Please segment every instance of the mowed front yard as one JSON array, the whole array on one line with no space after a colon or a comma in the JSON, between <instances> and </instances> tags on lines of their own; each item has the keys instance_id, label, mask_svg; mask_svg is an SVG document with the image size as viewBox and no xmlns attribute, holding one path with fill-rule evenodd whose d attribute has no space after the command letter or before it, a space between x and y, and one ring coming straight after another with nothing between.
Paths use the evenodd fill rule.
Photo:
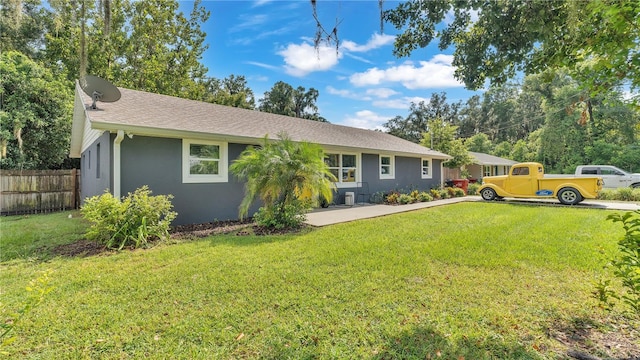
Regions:
<instances>
[{"instance_id":1,"label":"mowed front yard","mask_svg":"<svg viewBox=\"0 0 640 360\"><path fill-rule=\"evenodd\" d=\"M24 287L44 270L51 270L52 292L16 326L17 341L1 349L15 358L75 359L80 358L122 359L129 358L214 359L260 358L269 359L564 359L569 348L577 348L599 356L630 357L640 346L637 320L600 310L591 294L606 258L611 256L623 231L620 225L605 220L607 211L556 207L544 207L494 203L463 203L303 231L297 234L270 236L220 235L198 240L166 242L149 249L82 257L52 257L44 244L49 241L57 244L79 240L85 225L81 219L61 214L0 218L2 237L0 273L1 308L17 310L27 294ZM607 340L624 344L624 349L606 349ZM23 231L35 234L16 241ZM36 247L19 241L38 242Z\"/></svg>"}]
</instances>

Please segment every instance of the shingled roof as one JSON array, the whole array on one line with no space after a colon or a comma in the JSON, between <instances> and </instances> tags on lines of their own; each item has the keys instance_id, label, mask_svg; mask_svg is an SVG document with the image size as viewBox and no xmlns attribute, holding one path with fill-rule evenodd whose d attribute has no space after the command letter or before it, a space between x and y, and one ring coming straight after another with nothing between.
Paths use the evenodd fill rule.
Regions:
<instances>
[{"instance_id":1,"label":"shingled roof","mask_svg":"<svg viewBox=\"0 0 640 360\"><path fill-rule=\"evenodd\" d=\"M135 90L120 88L121 98L116 102L110 103L98 102L96 110L90 109L92 100L76 85L76 107L84 105L84 113L92 129L114 132L120 130L136 135L212 139L218 139L232 142L257 143L266 135L275 139L280 132L285 132L295 141L307 141L330 147L335 147L364 152L371 151L376 153L385 152L401 155L419 157L429 157L437 159L450 159L448 155L382 132L326 123L262 112L185 99ZM74 124L72 136L72 145L82 143L82 129ZM85 121L74 115L74 122ZM76 114L81 114L83 109L76 109Z\"/></svg>"},{"instance_id":2,"label":"shingled roof","mask_svg":"<svg viewBox=\"0 0 640 360\"><path fill-rule=\"evenodd\" d=\"M499 157L491 155L485 153L473 152L468 152L477 160L473 163L480 165L488 165L509 166L513 165L519 162L517 162L512 160Z\"/></svg>"}]
</instances>

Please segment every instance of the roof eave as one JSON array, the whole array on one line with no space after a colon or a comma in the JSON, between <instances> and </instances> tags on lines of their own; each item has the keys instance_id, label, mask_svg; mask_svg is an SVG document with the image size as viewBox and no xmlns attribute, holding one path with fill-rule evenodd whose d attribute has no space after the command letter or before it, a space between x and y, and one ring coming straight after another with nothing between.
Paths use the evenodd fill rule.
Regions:
<instances>
[{"instance_id":1,"label":"roof eave","mask_svg":"<svg viewBox=\"0 0 640 360\"><path fill-rule=\"evenodd\" d=\"M115 123L90 120L93 129L114 132L121 130L128 134L142 136L160 137L169 138L185 138L197 140L212 140L250 144L261 144L264 138L260 138L239 136L191 131L172 129L165 129L153 127L143 127L136 125L117 124ZM453 157L439 152L420 153L397 151L390 151L374 148L365 148L344 146L344 145L339 146L317 142L321 146L333 149L344 149L344 151L383 153L389 153L397 156L418 157L430 158L442 160L447 160Z\"/></svg>"}]
</instances>

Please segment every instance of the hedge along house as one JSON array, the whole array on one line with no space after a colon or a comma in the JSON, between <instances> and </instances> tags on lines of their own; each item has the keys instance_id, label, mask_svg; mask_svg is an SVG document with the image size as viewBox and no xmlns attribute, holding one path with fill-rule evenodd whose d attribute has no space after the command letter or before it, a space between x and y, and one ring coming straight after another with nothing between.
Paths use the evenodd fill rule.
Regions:
<instances>
[{"instance_id":1,"label":"hedge along house","mask_svg":"<svg viewBox=\"0 0 640 360\"><path fill-rule=\"evenodd\" d=\"M244 184L228 172L229 166L248 145L261 145L266 134L274 140L280 132L286 132L292 140L318 143L325 151L327 164L338 179L334 202L344 202L346 193L366 189L371 193L399 188L428 189L442 184L442 161L451 157L385 133L243 109L121 88L121 99L112 103L97 103L97 109L91 109L92 99L76 84L70 156L81 159L82 198L103 194L107 189L117 198L147 184L154 194L172 194L174 207L178 214L175 224L198 223L219 220L237 219L239 205L244 195ZM258 205L254 205L249 214L257 210Z\"/></svg>"}]
</instances>

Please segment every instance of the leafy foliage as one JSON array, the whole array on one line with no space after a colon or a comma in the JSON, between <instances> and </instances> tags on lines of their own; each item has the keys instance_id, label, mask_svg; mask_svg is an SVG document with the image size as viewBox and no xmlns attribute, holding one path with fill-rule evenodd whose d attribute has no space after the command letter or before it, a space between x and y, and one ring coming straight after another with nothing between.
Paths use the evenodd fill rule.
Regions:
<instances>
[{"instance_id":1,"label":"leafy foliage","mask_svg":"<svg viewBox=\"0 0 640 360\"><path fill-rule=\"evenodd\" d=\"M266 136L261 147L249 146L230 167L230 171L240 179L245 180L245 196L240 204L239 215L242 218L247 215L249 208L258 196L263 203L265 210L264 216L269 219L284 220L282 224L271 224L275 226L287 226L290 218L296 218L295 212L303 213L307 208L303 204L316 206L321 197L332 202L335 178L324 161L324 152L319 145L306 142L294 142L284 133L280 133L278 141L272 141Z\"/></svg>"},{"instance_id":2,"label":"leafy foliage","mask_svg":"<svg viewBox=\"0 0 640 360\"><path fill-rule=\"evenodd\" d=\"M248 86L244 75L236 76L232 74L228 77L222 80L214 78L207 80L207 93L204 100L210 102L223 105L249 109L255 109L255 100L253 92Z\"/></svg>"},{"instance_id":3,"label":"leafy foliage","mask_svg":"<svg viewBox=\"0 0 640 360\"><path fill-rule=\"evenodd\" d=\"M70 141L72 93L64 82L55 77L49 70L15 50L0 53L0 97L2 97L2 108L0 112L0 166L4 169L38 169L59 168L67 156Z\"/></svg>"},{"instance_id":4,"label":"leafy foliage","mask_svg":"<svg viewBox=\"0 0 640 360\"><path fill-rule=\"evenodd\" d=\"M253 220L260 226L271 229L293 229L301 227L306 219L306 214L305 214L309 207L307 201L297 199L288 204L277 207L261 207L254 215Z\"/></svg>"},{"instance_id":5,"label":"leafy foliage","mask_svg":"<svg viewBox=\"0 0 640 360\"><path fill-rule=\"evenodd\" d=\"M640 211L635 211L622 214L611 214L606 218L616 223L621 223L625 231L625 235L618 242L619 255L610 261L609 266L613 268L613 274L623 285L625 292L620 294L609 288L610 280L603 281L598 284L596 293L599 300L610 306L609 298L612 297L620 300L631 308L636 314L640 316Z\"/></svg>"},{"instance_id":6,"label":"leafy foliage","mask_svg":"<svg viewBox=\"0 0 640 360\"><path fill-rule=\"evenodd\" d=\"M426 1L412 0L398 4L396 8L384 12L384 19L401 31L395 42L394 55L407 56L416 49L426 47L437 37L440 50L455 46L453 65L456 69L455 76L470 89L481 89L488 78L492 83L503 84L520 70L532 75L549 68L569 68L573 76L581 81L586 88L597 91L608 90L615 84L630 81L633 87L640 87L640 53L636 44L640 38L640 3L632 0L598 0L583 2L567 0L549 1L507 2L497 0L485 1L464 1L444 0Z\"/></svg>"},{"instance_id":7,"label":"leafy foliage","mask_svg":"<svg viewBox=\"0 0 640 360\"><path fill-rule=\"evenodd\" d=\"M295 117L324 122L328 121L319 115L316 103L319 93L316 89L312 88L308 90L300 86L294 89L291 85L282 81L278 81L274 85L271 90L264 93L264 97L260 101L259 110L265 112Z\"/></svg>"},{"instance_id":8,"label":"leafy foliage","mask_svg":"<svg viewBox=\"0 0 640 360\"><path fill-rule=\"evenodd\" d=\"M82 210L84 217L92 223L86 235L90 239L104 243L107 248L120 250L128 246L138 248L147 245L148 241L155 238L163 239L168 237L169 226L178 214L172 210L171 195L163 195L151 196L150 189L146 185L129 194L121 201L108 192L100 196L95 196L86 200Z\"/></svg>"},{"instance_id":9,"label":"leafy foliage","mask_svg":"<svg viewBox=\"0 0 640 360\"><path fill-rule=\"evenodd\" d=\"M434 131L432 121L438 120L439 122L452 125L458 123L458 112L461 105L461 102L450 104L447 102L446 93L442 92L432 94L428 103L422 101L418 103L411 103L408 116L404 118L397 116L383 124L388 133L412 142L420 143L424 133L428 133ZM458 129L454 128L454 134ZM424 146L431 147L429 145Z\"/></svg>"}]
</instances>

